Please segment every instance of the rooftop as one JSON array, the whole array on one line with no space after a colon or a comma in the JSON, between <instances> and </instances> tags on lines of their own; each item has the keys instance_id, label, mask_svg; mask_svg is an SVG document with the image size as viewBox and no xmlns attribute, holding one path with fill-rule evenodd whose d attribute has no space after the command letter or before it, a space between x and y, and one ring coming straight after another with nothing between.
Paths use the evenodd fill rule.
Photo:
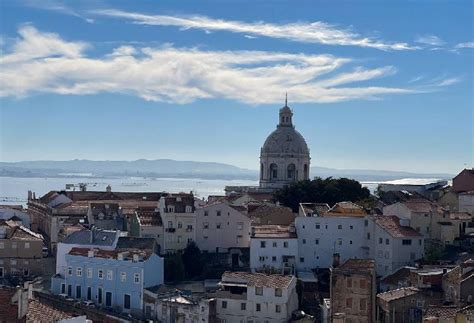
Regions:
<instances>
[{"instance_id":1,"label":"rooftop","mask_svg":"<svg viewBox=\"0 0 474 323\"><path fill-rule=\"evenodd\" d=\"M41 234L34 232L12 220L0 220L0 227L4 227L5 231L5 235L4 239L19 241L33 241L31 240L42 241L43 237Z\"/></svg>"},{"instance_id":2,"label":"rooftop","mask_svg":"<svg viewBox=\"0 0 474 323\"><path fill-rule=\"evenodd\" d=\"M34 300L29 300L27 313L26 318L26 322L55 322L59 320L69 319L75 316L72 312L65 311L61 309L53 307L51 305L43 303L36 299L32 299Z\"/></svg>"},{"instance_id":3,"label":"rooftop","mask_svg":"<svg viewBox=\"0 0 474 323\"><path fill-rule=\"evenodd\" d=\"M434 306L432 305L427 308L425 316L427 317L446 318L453 318L457 315L455 314L461 309L456 306L438 306L440 305Z\"/></svg>"},{"instance_id":4,"label":"rooftop","mask_svg":"<svg viewBox=\"0 0 474 323\"><path fill-rule=\"evenodd\" d=\"M362 217L366 215L367 215L367 213L363 207L349 201L345 201L343 202L339 202L334 205L325 215L328 216L351 216Z\"/></svg>"},{"instance_id":5,"label":"rooftop","mask_svg":"<svg viewBox=\"0 0 474 323\"><path fill-rule=\"evenodd\" d=\"M269 238L280 239L289 238L296 239L297 235L295 229L291 226L269 225L262 225L258 226L252 227L252 238L260 239L263 238Z\"/></svg>"},{"instance_id":6,"label":"rooftop","mask_svg":"<svg viewBox=\"0 0 474 323\"><path fill-rule=\"evenodd\" d=\"M119 237L116 248L119 249L128 249L149 250L154 250L156 245L156 240L153 238L131 237Z\"/></svg>"},{"instance_id":7,"label":"rooftop","mask_svg":"<svg viewBox=\"0 0 474 323\"><path fill-rule=\"evenodd\" d=\"M300 203L300 207L301 207L306 217L307 216L322 215L329 211L330 210L330 206L326 203Z\"/></svg>"},{"instance_id":8,"label":"rooftop","mask_svg":"<svg viewBox=\"0 0 474 323\"><path fill-rule=\"evenodd\" d=\"M378 294L377 297L387 302L393 301L399 299L410 296L414 295L420 292L421 291L417 288L413 287L403 287L405 288L401 288L382 293Z\"/></svg>"},{"instance_id":9,"label":"rooftop","mask_svg":"<svg viewBox=\"0 0 474 323\"><path fill-rule=\"evenodd\" d=\"M223 285L236 283L239 284L244 284L248 286L255 286L273 288L287 288L295 277L293 276L269 275L262 273L236 272L225 272L222 276L220 284Z\"/></svg>"},{"instance_id":10,"label":"rooftop","mask_svg":"<svg viewBox=\"0 0 474 323\"><path fill-rule=\"evenodd\" d=\"M70 244L86 245L109 246L113 246L119 234L119 231L104 230L96 228L86 229L79 231L74 232L67 237L63 243Z\"/></svg>"},{"instance_id":11,"label":"rooftop","mask_svg":"<svg viewBox=\"0 0 474 323\"><path fill-rule=\"evenodd\" d=\"M354 270L361 271L367 271L367 272L371 271L375 269L375 261L371 259L349 259L341 265L340 264L339 268L344 269Z\"/></svg>"},{"instance_id":12,"label":"rooftop","mask_svg":"<svg viewBox=\"0 0 474 323\"><path fill-rule=\"evenodd\" d=\"M140 221L140 225L145 226L162 226L163 224L161 216L159 210L155 207L140 207L136 210L136 214Z\"/></svg>"},{"instance_id":13,"label":"rooftop","mask_svg":"<svg viewBox=\"0 0 474 323\"><path fill-rule=\"evenodd\" d=\"M126 251L118 250L104 250L100 249L80 248L74 247L68 254L70 255L88 257L89 255L89 251L93 251L93 256L96 258L112 259L117 260L121 257L126 261L133 260L133 256L138 256L140 260L144 260L148 259L151 255L151 253L146 251L140 250L130 250Z\"/></svg>"},{"instance_id":14,"label":"rooftop","mask_svg":"<svg viewBox=\"0 0 474 323\"><path fill-rule=\"evenodd\" d=\"M404 226L400 224L400 219L396 216L389 216L382 215L378 216L374 216L373 218L376 224L378 225L393 237L397 238L412 237L421 237L421 234L409 226Z\"/></svg>"}]
</instances>

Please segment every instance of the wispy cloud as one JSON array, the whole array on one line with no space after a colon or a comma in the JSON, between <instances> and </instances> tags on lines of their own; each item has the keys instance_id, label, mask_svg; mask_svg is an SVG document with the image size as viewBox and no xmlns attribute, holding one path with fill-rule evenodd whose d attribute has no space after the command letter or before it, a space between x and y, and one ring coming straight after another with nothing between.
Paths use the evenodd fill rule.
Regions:
<instances>
[{"instance_id":1,"label":"wispy cloud","mask_svg":"<svg viewBox=\"0 0 474 323\"><path fill-rule=\"evenodd\" d=\"M464 43L460 43L455 46L455 49L473 49L474 47L474 42L462 42Z\"/></svg>"},{"instance_id":2,"label":"wispy cloud","mask_svg":"<svg viewBox=\"0 0 474 323\"><path fill-rule=\"evenodd\" d=\"M448 86L461 82L461 78L455 77L451 78L447 78L440 80L435 83L435 86L442 87Z\"/></svg>"},{"instance_id":3,"label":"wispy cloud","mask_svg":"<svg viewBox=\"0 0 474 323\"><path fill-rule=\"evenodd\" d=\"M376 99L387 94L403 94L421 92L415 88L410 88L361 85L361 81L367 81L396 73L396 69L390 66L369 69L360 66L347 73L347 69L354 62L350 59L326 55L293 54L278 52L252 51L206 51L194 48L176 48L169 44L155 48L126 45L118 47L108 54L100 57L91 57L86 55L87 44L82 42L66 41L56 34L40 32L30 24L19 28L20 39L0 58L0 96L22 97L37 93L50 93L79 95L101 93L121 93L135 95L146 100L180 103L187 103L204 98L222 98L254 104L279 103L282 93L289 91L293 102L338 102L359 99ZM438 86L444 86L451 82L447 80Z\"/></svg>"},{"instance_id":4,"label":"wispy cloud","mask_svg":"<svg viewBox=\"0 0 474 323\"><path fill-rule=\"evenodd\" d=\"M44 0L39 2L30 0L25 2L25 5L38 9L47 10L56 12L75 17L83 20L89 23L94 23L94 19L87 17L79 12L80 11L75 10L68 6L64 3L60 1L50 0Z\"/></svg>"},{"instance_id":5,"label":"wispy cloud","mask_svg":"<svg viewBox=\"0 0 474 323\"><path fill-rule=\"evenodd\" d=\"M434 35L421 35L416 37L415 42L425 45L433 46L438 47L442 46L446 43L439 37Z\"/></svg>"},{"instance_id":6,"label":"wispy cloud","mask_svg":"<svg viewBox=\"0 0 474 323\"><path fill-rule=\"evenodd\" d=\"M301 22L286 24L277 24L261 22L253 22L233 21L193 15L187 16L153 15L109 9L91 11L92 14L110 17L127 19L137 24L141 24L163 26L176 26L183 30L190 29L194 29L220 31L226 31L236 33L241 33L246 35L263 36L307 43L314 43L328 45L354 46L379 49L380 50L407 50L416 48L404 42L387 42L377 39L362 36L351 30L338 27L321 21L309 23L305 22Z\"/></svg>"}]
</instances>

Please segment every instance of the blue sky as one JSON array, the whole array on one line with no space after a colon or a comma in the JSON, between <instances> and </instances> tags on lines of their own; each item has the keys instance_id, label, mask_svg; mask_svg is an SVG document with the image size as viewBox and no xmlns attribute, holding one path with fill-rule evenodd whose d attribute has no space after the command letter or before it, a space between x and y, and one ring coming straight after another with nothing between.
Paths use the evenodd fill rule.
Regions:
<instances>
[{"instance_id":1,"label":"blue sky","mask_svg":"<svg viewBox=\"0 0 474 323\"><path fill-rule=\"evenodd\" d=\"M357 1L90 1L6 1L1 2L0 120L1 124L0 159L4 161L90 159L124 160L169 158L181 160L219 161L257 170L259 150L267 135L276 127L278 110L283 104L286 90L297 129L304 135L310 148L313 166L456 173L465 166L472 166L474 158L473 71L474 64L473 5L472 1Z\"/></svg>"}]
</instances>

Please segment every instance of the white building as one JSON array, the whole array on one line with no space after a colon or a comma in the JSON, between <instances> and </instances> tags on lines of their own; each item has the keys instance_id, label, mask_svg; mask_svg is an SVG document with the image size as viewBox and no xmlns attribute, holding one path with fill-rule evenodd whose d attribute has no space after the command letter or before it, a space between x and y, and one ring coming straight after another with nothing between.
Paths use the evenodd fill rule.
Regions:
<instances>
[{"instance_id":1,"label":"white building","mask_svg":"<svg viewBox=\"0 0 474 323\"><path fill-rule=\"evenodd\" d=\"M424 240L423 236L405 223L395 216L374 216L369 218L367 225L366 241L365 244L369 251L369 258L375 259L376 265L376 269L377 275L384 276L391 274L400 268L409 265L414 265L416 260L421 259L424 255Z\"/></svg>"},{"instance_id":2,"label":"white building","mask_svg":"<svg viewBox=\"0 0 474 323\"><path fill-rule=\"evenodd\" d=\"M189 242L195 241L195 229L196 223L194 210L195 210L193 194L178 193L180 194L171 194L165 197L161 197L159 202L160 214L161 215L164 227L164 236L162 250L165 253L173 253L185 249Z\"/></svg>"},{"instance_id":3,"label":"white building","mask_svg":"<svg viewBox=\"0 0 474 323\"><path fill-rule=\"evenodd\" d=\"M221 201L196 209L196 244L202 251L215 252L226 252L231 248L248 248L250 243L250 219L245 213L245 207L229 205L226 201Z\"/></svg>"},{"instance_id":4,"label":"white building","mask_svg":"<svg viewBox=\"0 0 474 323\"><path fill-rule=\"evenodd\" d=\"M250 244L250 267L253 272L257 271L264 272L278 272L283 274L288 273L293 274L298 256L298 240L294 226L263 225L261 226L252 227L252 234Z\"/></svg>"},{"instance_id":5,"label":"white building","mask_svg":"<svg viewBox=\"0 0 474 323\"><path fill-rule=\"evenodd\" d=\"M269 135L261 149L260 162L260 188L271 189L280 188L297 181L309 179L310 155L308 147L304 138L298 131L296 131L292 122L293 113L285 101L285 106L279 110L279 123L276 130Z\"/></svg>"},{"instance_id":6,"label":"white building","mask_svg":"<svg viewBox=\"0 0 474 323\"><path fill-rule=\"evenodd\" d=\"M216 294L217 306L216 304L217 318L223 322L229 323L254 322L268 323L273 322L287 322L291 317L292 312L298 309L298 299L296 291L296 276L268 275L260 273L236 272L225 272L220 283L220 289Z\"/></svg>"},{"instance_id":7,"label":"white building","mask_svg":"<svg viewBox=\"0 0 474 323\"><path fill-rule=\"evenodd\" d=\"M295 219L295 224L298 237L298 247L299 253L297 265L298 271L305 271L316 268L328 268L332 265L333 254L338 253L342 262L352 258L367 258L369 255L365 247L365 221L366 213L361 207L349 202L342 202L337 204L332 208L323 216L317 216L317 213L308 212L306 216L300 216Z\"/></svg>"},{"instance_id":8,"label":"white building","mask_svg":"<svg viewBox=\"0 0 474 323\"><path fill-rule=\"evenodd\" d=\"M459 193L458 197L459 207L459 211L462 212L467 212L473 215L474 215L474 191L469 191L471 192L467 192Z\"/></svg>"}]
</instances>

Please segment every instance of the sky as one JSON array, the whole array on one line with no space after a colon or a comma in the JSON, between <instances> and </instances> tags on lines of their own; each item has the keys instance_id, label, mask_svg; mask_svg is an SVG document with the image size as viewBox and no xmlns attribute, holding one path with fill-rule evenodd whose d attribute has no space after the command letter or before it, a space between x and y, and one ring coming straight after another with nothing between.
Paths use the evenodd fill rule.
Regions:
<instances>
[{"instance_id":1,"label":"sky","mask_svg":"<svg viewBox=\"0 0 474 323\"><path fill-rule=\"evenodd\" d=\"M474 51L473 1L139 1L21 1L5 0L0 2L0 161L88 159L99 160L171 159L222 162L257 170L260 147L278 122L278 113L288 92L288 104L293 110L295 127L305 138L310 149L312 166L352 169L370 169L455 173L474 164L474 94L473 87Z\"/></svg>"}]
</instances>

